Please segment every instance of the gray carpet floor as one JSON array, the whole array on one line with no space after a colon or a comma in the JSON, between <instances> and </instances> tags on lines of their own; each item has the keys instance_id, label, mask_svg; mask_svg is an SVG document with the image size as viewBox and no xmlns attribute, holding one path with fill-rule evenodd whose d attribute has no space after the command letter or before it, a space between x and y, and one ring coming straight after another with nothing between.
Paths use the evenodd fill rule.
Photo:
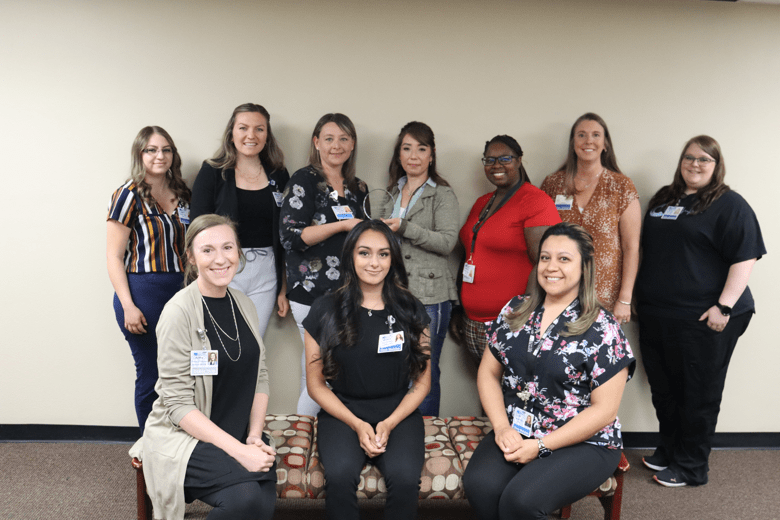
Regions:
<instances>
[{"instance_id":1,"label":"gray carpet floor","mask_svg":"<svg viewBox=\"0 0 780 520\"><path fill-rule=\"evenodd\" d=\"M129 444L75 443L0 443L0 520L104 519L131 520L136 517L135 478L127 452ZM627 450L626 454L632 468L626 476L622 518L628 520L685 519L738 520L767 519L780 520L780 450L718 450L713 452L710 462L710 482L707 486L670 489L659 486L651 480L652 472L642 466L640 458L650 452L639 450ZM305 501L287 502L279 500L275 518L279 520L302 518L308 520L325 519L321 506L313 507ZM465 519L472 518L467 508L453 509L439 501L421 507L419 519ZM599 503L594 497L587 497L574 505L571 519L600 519L604 515ZM210 508L197 502L188 506L186 518L190 520L204 520ZM381 505L369 503L363 507L365 519L381 518Z\"/></svg>"}]
</instances>

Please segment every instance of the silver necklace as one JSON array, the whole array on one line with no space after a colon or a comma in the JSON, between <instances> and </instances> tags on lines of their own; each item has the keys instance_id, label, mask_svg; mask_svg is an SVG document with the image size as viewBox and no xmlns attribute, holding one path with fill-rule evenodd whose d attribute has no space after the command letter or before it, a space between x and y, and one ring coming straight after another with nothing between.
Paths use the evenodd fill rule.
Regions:
<instances>
[{"instance_id":1,"label":"silver necklace","mask_svg":"<svg viewBox=\"0 0 780 520\"><path fill-rule=\"evenodd\" d=\"M371 308L367 308L368 310L367 309L368 316L372 316L372 311L377 309Z\"/></svg>"},{"instance_id":2,"label":"silver necklace","mask_svg":"<svg viewBox=\"0 0 780 520\"><path fill-rule=\"evenodd\" d=\"M594 181L599 179L601 175L605 172L606 172L606 168L604 168L604 169L586 184L582 189L577 191L583 191L589 188Z\"/></svg>"},{"instance_id":3,"label":"silver necklace","mask_svg":"<svg viewBox=\"0 0 780 520\"><path fill-rule=\"evenodd\" d=\"M234 321L234 325L236 329L236 336L234 339L224 331L215 320L203 296L201 298L213 325L218 329L217 336L226 354L231 361L236 362L240 359L242 351L239 332L232 299L232 298L228 292L228 296ZM234 359L231 357L224 344L219 333L221 331L229 340L238 342L239 350L238 356Z\"/></svg>"}]
</instances>

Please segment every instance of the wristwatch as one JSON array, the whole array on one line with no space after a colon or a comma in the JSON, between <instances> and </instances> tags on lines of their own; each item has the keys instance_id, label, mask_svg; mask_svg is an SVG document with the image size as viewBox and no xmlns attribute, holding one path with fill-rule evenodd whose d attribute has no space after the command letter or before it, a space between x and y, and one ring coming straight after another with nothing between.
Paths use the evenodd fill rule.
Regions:
<instances>
[{"instance_id":1,"label":"wristwatch","mask_svg":"<svg viewBox=\"0 0 780 520\"><path fill-rule=\"evenodd\" d=\"M537 439L537 442L539 450L538 458L545 458L551 455L552 451L545 446L542 440L543 439Z\"/></svg>"},{"instance_id":2,"label":"wristwatch","mask_svg":"<svg viewBox=\"0 0 780 520\"><path fill-rule=\"evenodd\" d=\"M727 306L723 305L718 302L714 305L718 308L723 316L730 316L730 315L732 311L732 307Z\"/></svg>"}]
</instances>

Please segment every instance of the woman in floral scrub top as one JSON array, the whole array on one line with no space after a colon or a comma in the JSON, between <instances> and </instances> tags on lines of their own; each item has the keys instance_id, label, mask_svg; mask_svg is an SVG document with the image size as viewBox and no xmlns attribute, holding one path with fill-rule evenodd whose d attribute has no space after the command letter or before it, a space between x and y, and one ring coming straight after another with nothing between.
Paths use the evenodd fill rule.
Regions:
<instances>
[{"instance_id":1,"label":"woman in floral scrub top","mask_svg":"<svg viewBox=\"0 0 780 520\"><path fill-rule=\"evenodd\" d=\"M537 276L539 287L533 286L529 296L515 297L488 328L488 344L478 373L478 387L482 404L495 429L478 445L464 476L464 487L470 503L480 519L546 519L549 513L582 498L606 480L615 470L620 460L622 443L617 413L626 382L633 374L635 362L631 349L616 319L599 304L595 296L593 246L592 239L582 227L568 223L561 223L549 229L541 239Z\"/></svg>"},{"instance_id":2,"label":"woman in floral scrub top","mask_svg":"<svg viewBox=\"0 0 780 520\"><path fill-rule=\"evenodd\" d=\"M362 204L367 191L366 184L355 176L357 138L354 125L346 115L331 112L318 121L313 132L310 153L310 164L294 173L285 189L280 218L280 236L286 255L288 298L303 341L304 330L302 323L315 299L342 286L341 271L341 250L346 235L363 217ZM320 408L307 394L305 375L305 356L302 355L301 390L297 410L298 414L315 416Z\"/></svg>"}]
</instances>

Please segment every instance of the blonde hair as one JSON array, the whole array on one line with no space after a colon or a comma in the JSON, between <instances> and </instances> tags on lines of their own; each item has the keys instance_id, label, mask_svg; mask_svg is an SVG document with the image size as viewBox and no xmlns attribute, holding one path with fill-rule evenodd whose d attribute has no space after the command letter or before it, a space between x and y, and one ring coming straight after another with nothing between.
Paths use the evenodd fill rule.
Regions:
<instances>
[{"instance_id":1,"label":"blonde hair","mask_svg":"<svg viewBox=\"0 0 780 520\"><path fill-rule=\"evenodd\" d=\"M187 286L198 278L197 266L193 263L194 257L194 239L202 232L210 228L222 225L226 225L231 228L235 236L236 246L239 251L239 272L243 269L246 263L246 258L240 246L236 225L230 218L222 215L212 214L205 214L198 217L192 221L187 230L185 237L185 252L186 258L184 276L184 286Z\"/></svg>"},{"instance_id":2,"label":"blonde hair","mask_svg":"<svg viewBox=\"0 0 780 520\"><path fill-rule=\"evenodd\" d=\"M578 225L566 222L562 222L546 230L540 242L539 253L547 239L552 236L565 236L576 242L581 258L581 275L578 296L582 310L580 317L576 320L567 324L566 331L562 332L561 336L574 336L582 334L591 327L601 310L601 305L596 295L595 282L594 247L592 238L586 230ZM533 311L545 300L546 293L537 282L536 284L529 284L531 288L528 297L518 306L505 314L505 320L513 331L519 330L525 325Z\"/></svg>"}]
</instances>

